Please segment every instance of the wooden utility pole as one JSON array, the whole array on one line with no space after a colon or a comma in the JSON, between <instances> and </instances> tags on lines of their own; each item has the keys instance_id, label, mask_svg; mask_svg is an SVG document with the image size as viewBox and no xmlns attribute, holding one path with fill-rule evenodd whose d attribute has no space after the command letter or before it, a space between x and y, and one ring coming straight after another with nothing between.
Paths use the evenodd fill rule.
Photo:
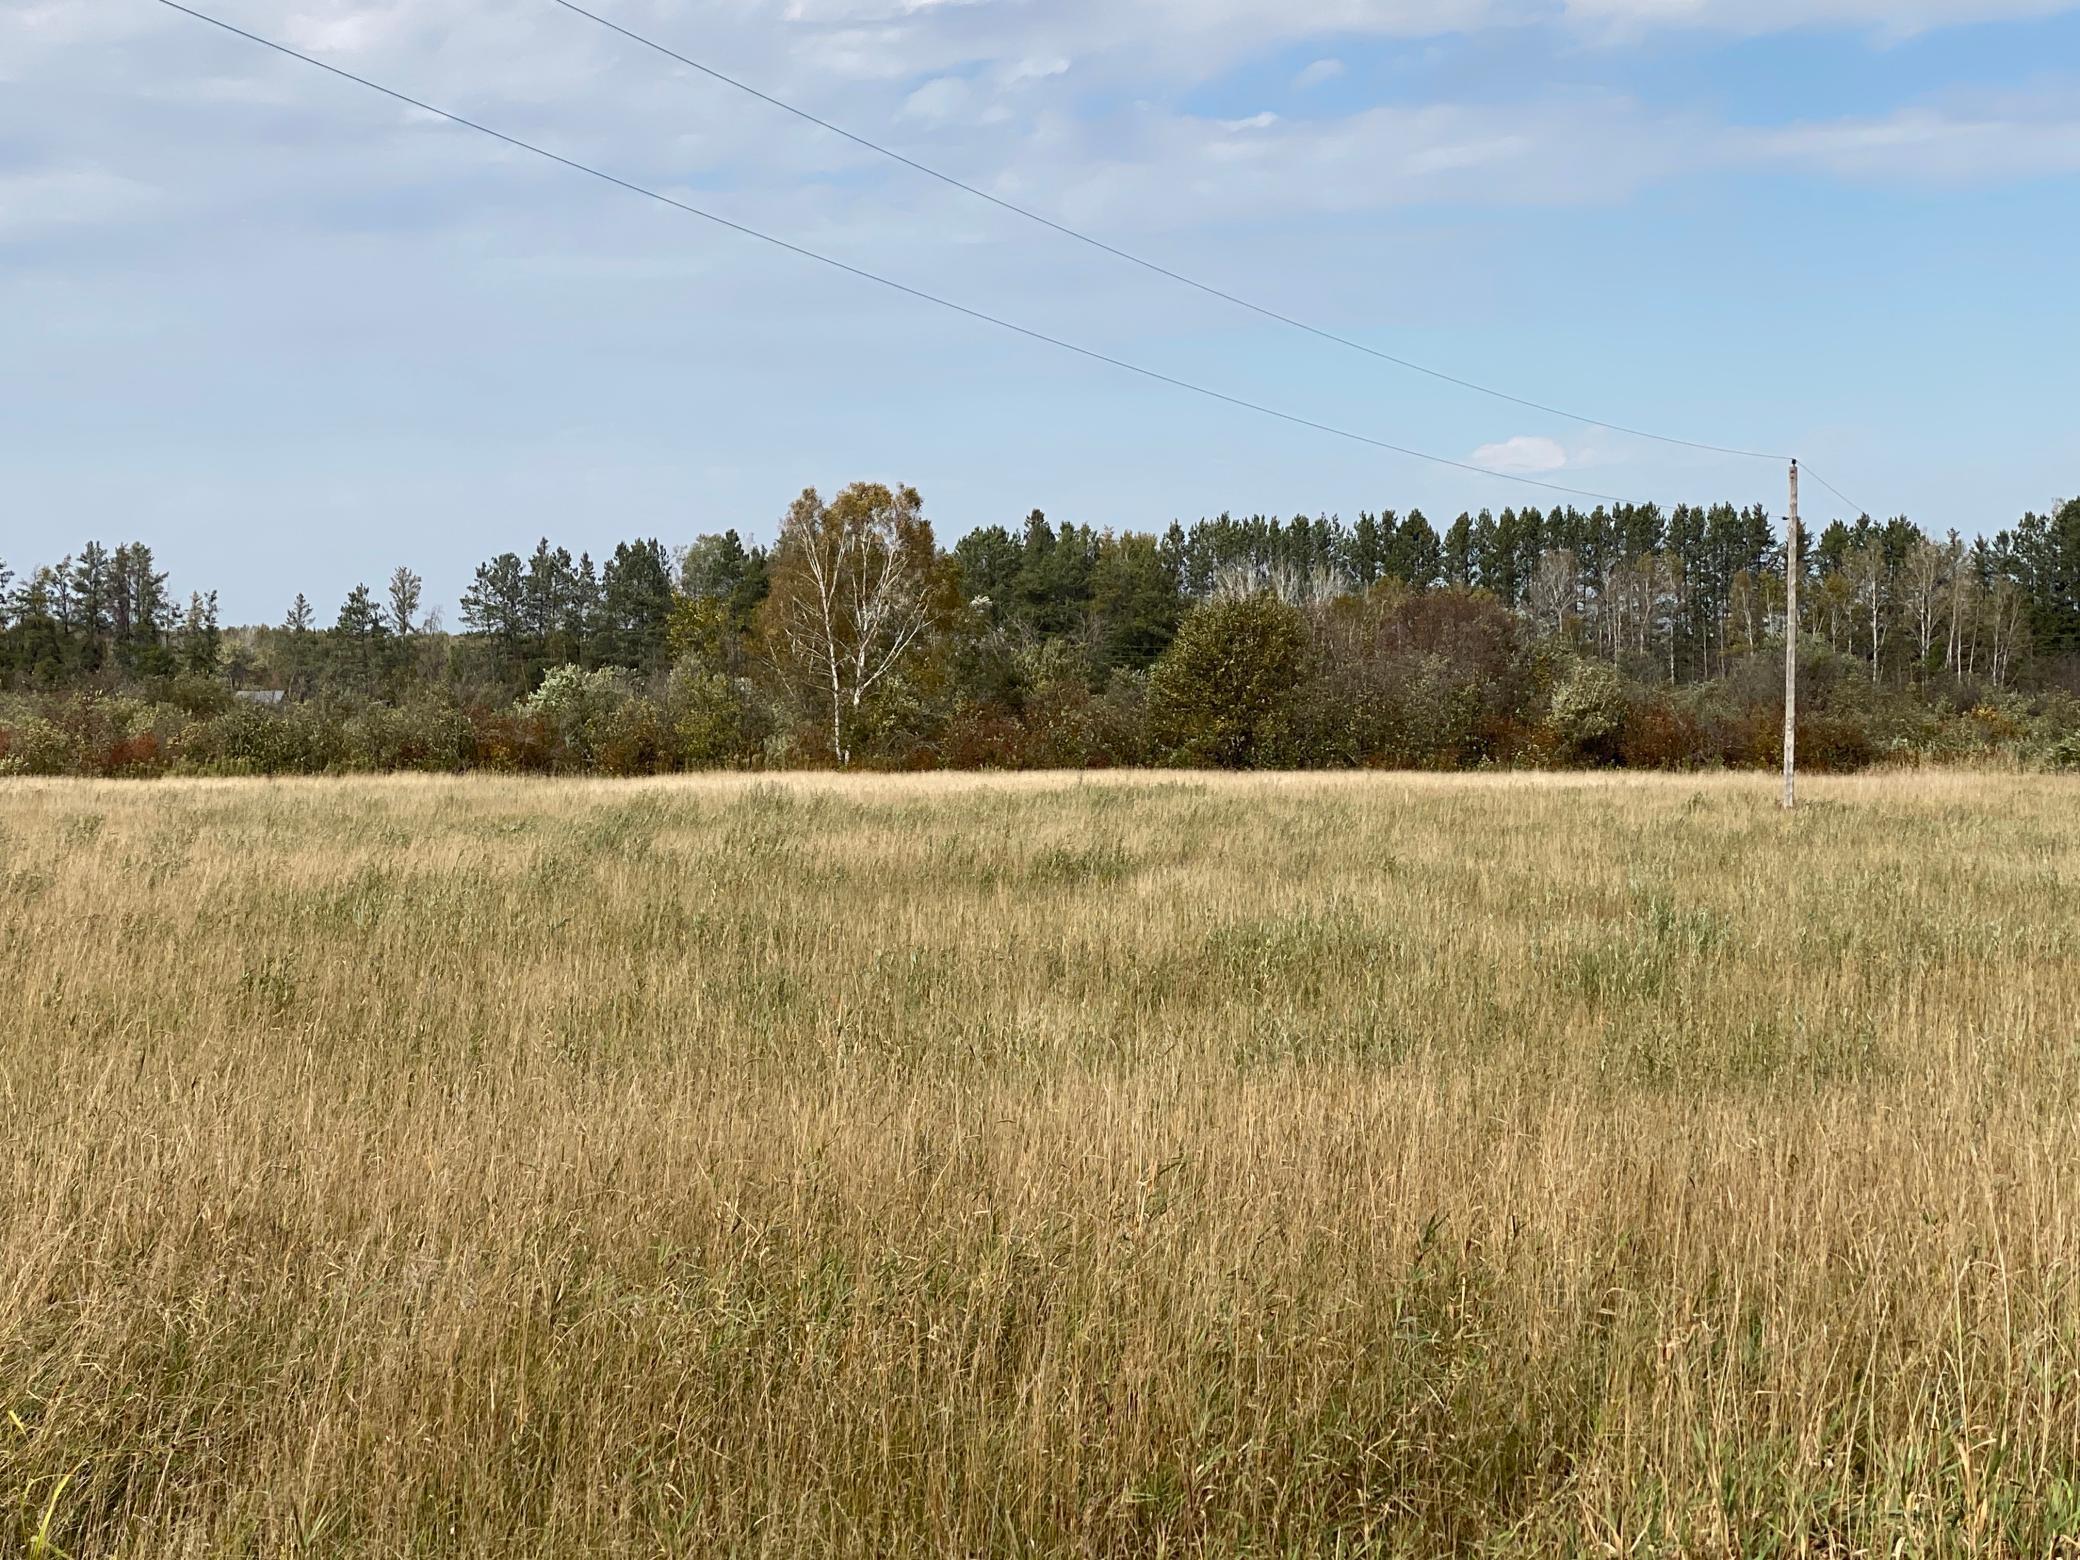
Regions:
<instances>
[{"instance_id":1,"label":"wooden utility pole","mask_svg":"<svg viewBox=\"0 0 2080 1560\"><path fill-rule=\"evenodd\" d=\"M1799 475L1797 461L1793 460L1790 467L1790 478L1786 560L1786 643L1783 751L1784 809L1791 810L1796 808L1796 767L1795 750L1797 694L1798 582L1800 569Z\"/></svg>"}]
</instances>

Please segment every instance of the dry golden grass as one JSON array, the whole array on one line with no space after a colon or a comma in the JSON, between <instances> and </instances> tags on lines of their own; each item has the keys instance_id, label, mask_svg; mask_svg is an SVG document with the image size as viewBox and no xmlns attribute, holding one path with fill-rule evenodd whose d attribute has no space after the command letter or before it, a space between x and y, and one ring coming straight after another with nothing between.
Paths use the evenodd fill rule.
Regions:
<instances>
[{"instance_id":1,"label":"dry golden grass","mask_svg":"<svg viewBox=\"0 0 2080 1560\"><path fill-rule=\"evenodd\" d=\"M2080 789L2048 779L1933 776L1826 782L1787 820L1763 780L1139 779L0 783L0 1549L57 1556L350 1555L2034 1555L2079 1552Z\"/></svg>"}]
</instances>

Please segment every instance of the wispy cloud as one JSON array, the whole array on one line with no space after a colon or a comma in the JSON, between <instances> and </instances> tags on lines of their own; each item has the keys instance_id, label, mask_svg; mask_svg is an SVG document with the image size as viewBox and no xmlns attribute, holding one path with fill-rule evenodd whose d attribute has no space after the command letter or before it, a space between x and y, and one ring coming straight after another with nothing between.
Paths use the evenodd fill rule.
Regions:
<instances>
[{"instance_id":1,"label":"wispy cloud","mask_svg":"<svg viewBox=\"0 0 2080 1560\"><path fill-rule=\"evenodd\" d=\"M2025 94L1938 106L1915 106L1877 117L1815 122L1728 133L1733 156L1792 167L1817 168L1842 178L1949 184L1973 184L2080 172L2080 95L2064 91Z\"/></svg>"},{"instance_id":2,"label":"wispy cloud","mask_svg":"<svg viewBox=\"0 0 2080 1560\"><path fill-rule=\"evenodd\" d=\"M969 103L974 93L968 83L959 77L938 77L913 91L904 101L902 112L907 118L936 122L955 118Z\"/></svg>"},{"instance_id":3,"label":"wispy cloud","mask_svg":"<svg viewBox=\"0 0 2080 1560\"><path fill-rule=\"evenodd\" d=\"M1202 116L1181 106L1217 56L1303 38L1522 26L1534 0L1311 0L1274 8L1248 0L1073 0L1037 7L1006 0L734 0L690 36L687 0L657 0L636 23L791 99L1063 219L1123 234L1440 207L1556 207L1618 204L1656 183L1731 170L1814 172L1841 180L1982 183L2080 172L2080 92L2069 79L1977 99L1931 98L1852 118L1754 126L1649 105L1620 91L1529 90L1489 103L1399 101L1332 116ZM562 176L449 128L413 123L396 106L146 5L114 12L97 0L39 0L0 14L0 61L26 84L8 95L32 116L37 98L91 107L61 118L66 138L16 136L8 225L17 233L167 219L141 192L172 189L175 221L327 224L511 222L516 190ZM434 8L358 0L305 0L286 22L260 0L207 0L234 21L288 34L319 54L629 177L686 192L802 240L861 245L945 222L945 193L849 145L659 62L559 9L470 0ZM1755 0L1748 26L1803 17L1940 19L2073 8L2080 0ZM1735 15L1730 0L1567 0L1574 24L1724 25ZM1179 29L1189 7L1197 57L1140 51ZM1344 73L1340 57L1323 54L1294 80L1316 86ZM1145 90L1121 104L1115 83L1129 75Z\"/></svg>"},{"instance_id":4,"label":"wispy cloud","mask_svg":"<svg viewBox=\"0 0 2080 1560\"><path fill-rule=\"evenodd\" d=\"M1748 35L1822 27L1862 27L1884 36L1905 37L1951 25L2034 19L2080 10L2080 0L1565 0L1565 14L1570 23L1620 38L1671 28L1699 28Z\"/></svg>"},{"instance_id":5,"label":"wispy cloud","mask_svg":"<svg viewBox=\"0 0 2080 1560\"><path fill-rule=\"evenodd\" d=\"M1470 457L1471 463L1494 470L1526 475L1548 474L1565 469L1570 463L1565 447L1550 437L1521 435L1478 447Z\"/></svg>"}]
</instances>

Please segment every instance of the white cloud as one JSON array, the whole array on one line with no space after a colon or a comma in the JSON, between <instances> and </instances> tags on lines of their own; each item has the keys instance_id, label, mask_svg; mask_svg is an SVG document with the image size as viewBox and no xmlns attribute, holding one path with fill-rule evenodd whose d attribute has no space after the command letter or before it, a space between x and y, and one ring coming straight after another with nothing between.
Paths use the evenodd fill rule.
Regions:
<instances>
[{"instance_id":1,"label":"white cloud","mask_svg":"<svg viewBox=\"0 0 2080 1560\"><path fill-rule=\"evenodd\" d=\"M1260 50L1332 35L1421 38L1521 22L1546 9L1550 0L1289 0L1274 6L1259 0L1054 0L1039 6L1024 0L971 0L931 6L887 0L791 0L784 17L806 33L826 35L835 51L827 57L863 74L895 74L980 60L1005 64L1026 58L1130 62L1136 75L1198 76Z\"/></svg>"},{"instance_id":2,"label":"white cloud","mask_svg":"<svg viewBox=\"0 0 2080 1560\"><path fill-rule=\"evenodd\" d=\"M1423 33L1500 26L1549 9L1551 0L1157 0L709 0L696 29L690 0L626 0L630 24L818 113L1063 220L1116 234L1383 212L1413 206L1558 206L1620 202L1648 185L1700 171L1807 169L1850 180L1992 181L2080 169L2080 92L1914 105L1853 120L1742 128L1646 106L1620 93L1523 92L1481 105L1403 102L1330 118L1204 117L1177 107L1215 61L1245 50L1338 32ZM517 233L621 197L450 128L417 124L395 104L150 5L112 9L100 0L38 0L0 13L0 69L23 83L0 95L0 146L12 141L10 230L138 223L302 225L313 231L504 224ZM965 220L982 243L1006 229L983 209L948 218L957 198L857 148L690 74L554 6L466 0L431 8L395 0L299 0L288 21L261 0L205 0L232 22L294 37L383 83L805 243L848 246L851 257ZM1567 0L1577 19L1709 23L1732 14L1723 0ZM1867 0L1809 0L1829 15L1876 15ZM1902 15L1962 14L1950 0L1904 0ZM1327 81L1344 67L1324 56L1295 79ZM1131 106L1091 110L1132 84ZM64 128L9 136L16 110L22 124ZM2053 0L1982 0L2008 11Z\"/></svg>"},{"instance_id":3,"label":"white cloud","mask_svg":"<svg viewBox=\"0 0 2080 1560\"><path fill-rule=\"evenodd\" d=\"M298 49L335 56L352 56L378 53L410 38L409 19L400 14L351 5L335 5L327 15L298 14L285 18L281 26L286 41Z\"/></svg>"},{"instance_id":4,"label":"white cloud","mask_svg":"<svg viewBox=\"0 0 2080 1560\"><path fill-rule=\"evenodd\" d=\"M1502 106L1383 106L1336 118L1288 120L1266 112L1237 120L1208 120L1151 108L1097 125L1053 121L1032 126L1006 164L1018 167L1020 193L1079 223L1120 230L1377 212L1412 206L1553 207L1615 203L1670 179L1735 170L1817 173L1845 180L1954 185L2080 173L2080 92L2046 91L2026 97L1917 107L1865 118L1768 128L1724 126L1694 115L1653 110L1625 96L1548 97Z\"/></svg>"},{"instance_id":5,"label":"white cloud","mask_svg":"<svg viewBox=\"0 0 2080 1560\"><path fill-rule=\"evenodd\" d=\"M1479 446L1469 458L1471 463L1493 470L1518 474L1534 475L1558 472L1569 465L1568 451L1557 441L1543 436L1515 436L1504 441Z\"/></svg>"},{"instance_id":6,"label":"white cloud","mask_svg":"<svg viewBox=\"0 0 2080 1560\"><path fill-rule=\"evenodd\" d=\"M902 112L904 117L931 122L945 121L955 117L967 106L972 96L972 90L966 82L957 77L940 77L928 82L911 93L904 102Z\"/></svg>"},{"instance_id":7,"label":"white cloud","mask_svg":"<svg viewBox=\"0 0 2080 1560\"><path fill-rule=\"evenodd\" d=\"M1910 107L1878 118L1809 123L1739 132L1728 137L1734 157L1795 167L1822 169L1838 177L1948 184L1989 182L2080 172L2080 105L2070 93L2019 96L1973 104Z\"/></svg>"},{"instance_id":8,"label":"white cloud","mask_svg":"<svg viewBox=\"0 0 2080 1560\"><path fill-rule=\"evenodd\" d=\"M1295 88L1302 91L1309 90L1346 75L1346 67L1339 58L1323 58L1313 62L1297 74L1293 82Z\"/></svg>"},{"instance_id":9,"label":"white cloud","mask_svg":"<svg viewBox=\"0 0 2080 1560\"><path fill-rule=\"evenodd\" d=\"M1001 68L998 79L1008 88L1030 82L1043 81L1067 74L1072 67L1068 59L1060 57L1022 59Z\"/></svg>"},{"instance_id":10,"label":"white cloud","mask_svg":"<svg viewBox=\"0 0 2080 1560\"><path fill-rule=\"evenodd\" d=\"M1564 0L1568 21L1621 39L1669 27L1698 28L1748 35L1830 26L1862 27L1897 39L1949 25L2040 18L2076 10L2076 0Z\"/></svg>"},{"instance_id":11,"label":"white cloud","mask_svg":"<svg viewBox=\"0 0 2080 1560\"><path fill-rule=\"evenodd\" d=\"M1062 124L1030 137L1017 156L1026 198L1047 200L1070 221L1107 228L1180 227L1376 212L1414 205L1567 205L1615 200L1698 160L1710 128L1692 121L1656 119L1626 99L1597 97L1488 106L1382 107L1335 119L1220 121L1148 109L1096 125Z\"/></svg>"}]
</instances>

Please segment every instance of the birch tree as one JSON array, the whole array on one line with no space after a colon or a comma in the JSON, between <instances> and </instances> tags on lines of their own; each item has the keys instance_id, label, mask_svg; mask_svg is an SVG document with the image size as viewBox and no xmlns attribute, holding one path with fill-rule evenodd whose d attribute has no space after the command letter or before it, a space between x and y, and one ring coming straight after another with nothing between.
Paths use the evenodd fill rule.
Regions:
<instances>
[{"instance_id":1,"label":"birch tree","mask_svg":"<svg viewBox=\"0 0 2080 1560\"><path fill-rule=\"evenodd\" d=\"M1978 576L1966 555L1961 542L1953 531L1950 544L1955 559L1949 575L1946 615L1949 627L1949 646L1946 664L1955 675L1968 677L1976 671L1980 592Z\"/></svg>"},{"instance_id":2,"label":"birch tree","mask_svg":"<svg viewBox=\"0 0 2080 1560\"><path fill-rule=\"evenodd\" d=\"M1851 547L1844 553L1840 572L1846 585L1861 628L1865 629L1873 684L1879 680L1882 650L1888 625L1886 619L1891 593L1891 572L1880 540L1874 535L1869 540Z\"/></svg>"},{"instance_id":3,"label":"birch tree","mask_svg":"<svg viewBox=\"0 0 2080 1560\"><path fill-rule=\"evenodd\" d=\"M765 647L776 668L806 701L827 707L832 755L840 765L849 763L862 704L919 645L944 605L944 574L917 490L862 483L847 487L826 505L814 488L803 491L785 516L774 554L771 591L762 608Z\"/></svg>"},{"instance_id":4,"label":"birch tree","mask_svg":"<svg viewBox=\"0 0 2080 1560\"><path fill-rule=\"evenodd\" d=\"M1995 688L2007 687L2028 638L2029 598L2017 581L2000 574L1991 581L1985 592L1985 605L1991 639L1990 652L1990 675Z\"/></svg>"},{"instance_id":5,"label":"birch tree","mask_svg":"<svg viewBox=\"0 0 2080 1560\"><path fill-rule=\"evenodd\" d=\"M1541 631L1558 638L1565 633L1568 623L1577 613L1579 565L1574 552L1566 549L1554 549L1543 552L1531 581L1530 596L1534 619Z\"/></svg>"},{"instance_id":6,"label":"birch tree","mask_svg":"<svg viewBox=\"0 0 2080 1560\"><path fill-rule=\"evenodd\" d=\"M1914 633L1918 667L1927 667L1950 600L1950 575L1955 563L1954 548L1925 538L1910 549L1900 576L1900 595Z\"/></svg>"}]
</instances>

